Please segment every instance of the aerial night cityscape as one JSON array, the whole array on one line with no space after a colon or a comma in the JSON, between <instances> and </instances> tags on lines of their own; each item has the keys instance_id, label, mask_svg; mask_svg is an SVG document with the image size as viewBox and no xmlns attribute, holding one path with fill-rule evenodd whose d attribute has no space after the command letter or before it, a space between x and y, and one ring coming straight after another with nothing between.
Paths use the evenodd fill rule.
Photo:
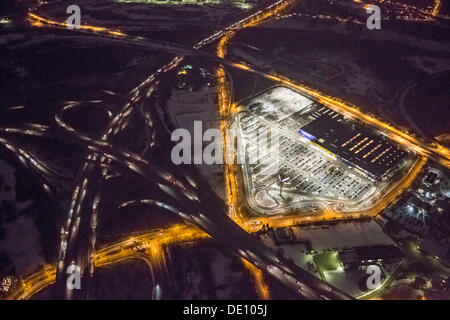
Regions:
<instances>
[{"instance_id":1,"label":"aerial night cityscape","mask_svg":"<svg viewBox=\"0 0 450 320\"><path fill-rule=\"evenodd\" d=\"M176 304L173 319L191 319L229 317L275 319L269 300L391 300L450 300L450 0L1 0L0 15L0 300L169 300ZM152 301L149 308L163 302Z\"/></svg>"}]
</instances>

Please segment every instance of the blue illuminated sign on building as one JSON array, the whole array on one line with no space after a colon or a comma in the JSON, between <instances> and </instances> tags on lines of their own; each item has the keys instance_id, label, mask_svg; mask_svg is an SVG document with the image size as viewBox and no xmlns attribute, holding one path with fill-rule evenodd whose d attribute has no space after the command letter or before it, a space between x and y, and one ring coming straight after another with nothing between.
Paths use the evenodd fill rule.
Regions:
<instances>
[{"instance_id":1,"label":"blue illuminated sign on building","mask_svg":"<svg viewBox=\"0 0 450 320\"><path fill-rule=\"evenodd\" d=\"M301 135L310 140L312 140L316 139L316 137L305 131L301 129L299 131Z\"/></svg>"}]
</instances>

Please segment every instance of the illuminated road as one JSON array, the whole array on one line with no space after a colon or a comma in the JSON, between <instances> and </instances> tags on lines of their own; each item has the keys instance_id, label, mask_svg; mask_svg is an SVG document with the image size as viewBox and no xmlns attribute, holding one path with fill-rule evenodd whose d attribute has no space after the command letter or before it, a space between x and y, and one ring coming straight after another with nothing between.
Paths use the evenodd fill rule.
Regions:
<instances>
[{"instance_id":1,"label":"illuminated road","mask_svg":"<svg viewBox=\"0 0 450 320\"><path fill-rule=\"evenodd\" d=\"M426 164L427 158L423 157L420 157L409 171L395 187L385 194L383 196L375 205L368 209L355 212L346 213L336 212L331 209L324 210L323 212L312 215L297 216L291 217L281 216L250 218L247 219L242 217L240 225L249 231L253 231L259 228L263 224L267 224L272 227L287 227L307 223L331 221L357 220L376 216L382 212L385 208L397 200L414 181L417 176L422 170Z\"/></svg>"},{"instance_id":2,"label":"illuminated road","mask_svg":"<svg viewBox=\"0 0 450 320\"><path fill-rule=\"evenodd\" d=\"M398 130L372 117L365 115L356 108L348 105L341 101L327 96L317 91L314 91L302 85L297 84L281 76L277 77L254 69L244 64L235 63L233 66L243 70L252 72L269 79L286 85L322 103L339 112L363 121L372 125L376 125L378 130L385 132L385 129L391 130L390 136L403 145L414 146L413 150L419 150L422 155L405 177L393 188L383 196L381 200L369 209L353 213L351 219L357 218L372 217L378 214L403 193L405 189L409 187L416 177L421 171L425 164L429 153L408 141L405 143L405 136L418 143L418 141ZM312 216L296 217L274 217L245 219L240 211L242 204L245 200L239 200L239 186L243 185L240 183L233 164L225 164L225 170L227 202L230 209L229 215L242 227L249 231L253 231L259 228L261 224L268 224L273 227L281 227L290 226L306 222L315 222L348 219L348 215L329 209L325 210L322 214L316 214ZM224 138L223 147L227 147L226 138L226 130L228 127L228 122L235 113L237 106L233 104L229 96L230 89L227 87L226 74L223 67L219 67L217 71L218 85L219 109L222 119L220 127ZM227 45L236 33L234 31L226 33L223 38L219 41L216 52L218 57L225 59ZM224 150L223 154L226 158L227 150ZM349 115L349 110L352 111Z\"/></svg>"},{"instance_id":3,"label":"illuminated road","mask_svg":"<svg viewBox=\"0 0 450 320\"><path fill-rule=\"evenodd\" d=\"M401 144L424 156L431 158L450 169L450 150L444 146L437 143L432 144L420 141L414 137L372 116L365 114L357 107L341 100L324 94L318 91L307 87L283 76L270 74L254 69L247 65L239 63L233 63L234 67L257 74L273 81L284 85L293 89L311 98L340 113L353 119L356 119L370 125L392 139Z\"/></svg>"},{"instance_id":4,"label":"illuminated road","mask_svg":"<svg viewBox=\"0 0 450 320\"><path fill-rule=\"evenodd\" d=\"M137 259L145 261L154 275L157 268L162 266L161 263L164 263L161 248L164 246L176 243L181 243L205 238L208 236L197 228L189 226L176 226L163 230L156 230L133 237L128 238L109 246L104 247L94 254L95 267L101 267L121 262L122 261L132 259ZM56 268L53 266L46 266L43 270L29 276L24 279L18 289L11 293L7 298L13 300L24 299L28 299L50 285L54 284L56 279Z\"/></svg>"},{"instance_id":5,"label":"illuminated road","mask_svg":"<svg viewBox=\"0 0 450 320\"><path fill-rule=\"evenodd\" d=\"M384 131L388 128L391 138L420 152L422 155L404 178L381 199L378 203L367 210L358 212L359 218L376 216L403 193L405 189L409 187L416 177L420 173L426 162L429 154L428 149L417 148L418 141L412 137L372 117L367 116L354 107L346 104L339 100L329 97L298 84L284 77L271 75L254 69L241 63L235 63L233 66L243 70L252 72L276 82L289 86L339 112L370 124ZM328 209L319 215L296 218L287 217L242 219L241 208L244 200L239 200L239 184L233 165L225 163L225 183L229 215L242 227L249 231L259 229L262 224L268 224L272 227L282 227L295 225L304 222L326 221L343 219L343 214ZM222 120L220 126L223 137L223 147L227 146L226 139L226 130L230 119L236 111L236 106L232 104L229 91L226 74L224 67L219 67L216 74L217 78L219 110ZM227 45L236 33L231 31L224 35L218 44L216 53L219 58L225 59ZM444 155L444 165L448 159L448 151L437 148L438 156L441 150ZM222 153L227 157L227 149ZM261 287L258 291L264 291Z\"/></svg>"},{"instance_id":6,"label":"illuminated road","mask_svg":"<svg viewBox=\"0 0 450 320\"><path fill-rule=\"evenodd\" d=\"M50 285L54 284L56 279L56 269L54 266L46 265L43 270L35 273L23 279L22 279L21 283L17 289L9 294L6 298L8 300L25 300L30 298Z\"/></svg>"},{"instance_id":7,"label":"illuminated road","mask_svg":"<svg viewBox=\"0 0 450 320\"><path fill-rule=\"evenodd\" d=\"M246 260L242 259L243 262L245 267L249 270L250 274L252 275L255 282L255 287L259 297L263 300L269 300L271 299L269 289L264 280L262 271Z\"/></svg>"},{"instance_id":8,"label":"illuminated road","mask_svg":"<svg viewBox=\"0 0 450 320\"><path fill-rule=\"evenodd\" d=\"M259 70L247 63L245 64L235 62L225 59L227 42L231 39L237 30L258 25L275 14L293 5L297 0L279 1L268 7L266 12L258 11L258 14L254 14L247 18L243 19L197 43L193 48L188 48L184 46L167 42L147 39L141 39L137 40L122 33L119 35L114 34L115 31L104 28L92 26L84 26L79 32L87 32L94 33L105 36L112 36L113 39L118 39L127 43L133 42L137 45L148 46L152 48L159 48L175 54L197 55L214 60L222 64L259 75L278 83L283 84L294 89L311 98L345 115L367 123L401 144L407 146L413 150L425 156L433 157L439 162L447 167L450 167L450 150L447 148L437 143L433 144L422 142L409 134L398 129L393 126L364 113L355 106L338 98L332 97L298 83L281 75L270 74ZM37 21L39 26L54 26L66 29L66 24L38 16L34 14L30 13L29 18L31 24L35 26ZM220 39L216 57L206 52L202 52L198 50L218 39ZM219 92L219 99L225 99L224 95ZM220 80L222 71L218 71L218 76ZM220 105L225 105L229 103L224 101Z\"/></svg>"},{"instance_id":9,"label":"illuminated road","mask_svg":"<svg viewBox=\"0 0 450 320\"><path fill-rule=\"evenodd\" d=\"M118 38L126 43L133 43L137 45L162 49L169 52L204 57L222 64L228 66L256 74L273 81L287 86L349 117L365 122L389 137L424 156L431 157L446 167L450 168L450 150L438 143L429 143L420 141L409 134L398 129L393 126L374 117L363 113L358 107L334 97L329 96L316 90L307 87L283 76L271 74L261 71L247 63L245 64L233 62L225 58L226 49L225 48L226 44L233 36L238 27L232 28L225 28L222 32L215 34L212 41L209 36L207 41L201 41L193 48L189 48L176 44L172 44L165 42L147 39L143 40L138 40L128 38L124 35L118 37L114 35L114 39ZM201 52L198 49L212 42L221 37L218 48L216 57L206 52ZM270 15L264 14L260 20L253 18L246 22L241 22L241 28L251 27L267 19ZM220 105L230 105L231 101L222 101L227 98L224 94L219 92ZM275 7L273 14L293 4L287 1L281 8ZM217 73L218 79L225 79L223 69L219 68ZM55 25L61 28L60 23L48 19L50 27ZM96 29L93 27L87 31L92 32ZM105 34L109 36L111 34L103 32L99 35ZM38 19L34 14L33 19Z\"/></svg>"},{"instance_id":10,"label":"illuminated road","mask_svg":"<svg viewBox=\"0 0 450 320\"><path fill-rule=\"evenodd\" d=\"M206 203L201 203L191 188L187 188L173 176L160 170L138 156L121 150L109 142L109 137L116 134L129 124L127 118L137 101L158 85L158 74L171 70L181 62L182 58L177 57L130 92L130 100L112 120L103 139L99 141L83 135L68 125L57 114L56 119L59 126L69 134L88 143L89 152L77 176L71 204L66 217L65 234L62 238L59 266L59 273L74 260L85 269L90 264L91 257L95 266L101 266L132 258L141 258L158 269L164 269L164 257L161 251L162 245L176 241L190 241L206 237L206 233L227 246L228 248L295 291L310 299L347 299L351 298L300 268L289 264L237 225L223 212ZM162 235L156 233L149 235L144 239L131 238L114 246L102 249L96 253L92 252L90 242L95 242L95 226L97 206L101 196L102 182L106 175L95 163L107 165L119 165L122 172L132 171L146 182L151 181L159 185L162 190L173 197L179 205L190 210L182 211L162 203L164 208L191 224L197 225L203 232L191 227L186 227L164 230ZM270 6L212 35L196 44L192 49L197 50L219 39L217 54L223 64L256 74L293 88L339 112L374 126L385 134L422 155L414 167L396 188L389 193L369 212L362 214L375 215L398 197L412 182L425 163L427 157L436 159L444 165L449 166L449 150L440 145L432 146L422 142L395 128L363 113L353 106L296 83L282 76L268 74L250 66L225 59L226 45L238 29L254 26L293 4L296 1L278 1ZM219 83L219 104L221 114L224 120L220 128L225 129L227 125L226 120L234 112L227 83L225 70L221 66L217 72ZM243 225L235 211L239 209L239 201L236 188L237 182L233 168L226 166L226 176L228 189L228 202L230 214L240 226L250 231L254 226ZM30 283L20 297L26 298L54 281L52 272L47 275L40 274L28 279ZM121 39L127 39L126 35L117 30L84 26L83 31L103 34ZM262 281L261 274L253 266L247 265L254 276L260 296L269 298L270 294ZM66 27L62 24L31 15L33 25L39 26L50 25L58 27ZM334 219L337 213L327 211L321 218ZM177 50L168 48L182 54L193 51ZM83 235L79 236L80 221L81 217ZM288 220L287 223L299 223L298 220ZM155 201L146 204L161 206ZM141 249L136 250L136 243L140 243ZM65 278L61 278L60 284L65 284ZM43 134L41 130L36 130L36 134ZM18 132L24 134L34 134L29 132ZM286 218L280 225L286 223Z\"/></svg>"},{"instance_id":11,"label":"illuminated road","mask_svg":"<svg viewBox=\"0 0 450 320\"><path fill-rule=\"evenodd\" d=\"M266 258L269 262L275 259L276 263L286 270L289 269L282 265L278 258L274 258L274 255L271 250L262 246L256 239L249 237L247 233L233 224L231 220L228 219L226 215L223 215L224 221L218 225L216 220L214 225L210 225L210 221L201 214L200 217L191 214L187 219L198 225L202 228L207 230L217 238L229 239L237 237L243 237L242 242L246 241L254 247L256 251L260 251L260 260L264 261ZM67 227L72 232L66 237L73 241L74 233L76 237L80 217L79 213L81 205L76 202L79 201L82 203L86 194L86 188L89 180L86 177L84 180L80 179L79 180L82 185L78 184L77 188L75 188L73 207L69 211ZM274 5L269 6L267 12L258 12L238 24L233 25L235 28L241 26L250 26L254 25L260 21L264 20L271 16L273 12L277 12L281 9L286 7L287 3L278 2ZM294 280L292 276L283 271L279 271L279 267L272 265L267 265L268 271L270 273L277 278L289 283L292 287L292 280ZM318 291L323 291L324 296L325 295L329 294L334 295L337 290L322 283L315 284L316 280L312 279L310 275L303 274L302 277L309 278L308 282L316 285ZM306 285L299 290L299 280L296 281L295 289L302 292L305 295L312 295L313 293L315 298L317 298L321 295L315 295L313 290L309 289ZM64 263L59 263L58 270L61 272L63 266L68 264L69 261L74 261L73 258L66 254L71 250L66 250L63 255ZM90 170L93 169L91 164L87 163L87 166L83 167L81 176L85 176L86 173L91 174ZM74 210L77 213L75 227L70 228L71 224L71 215ZM173 195L177 193L177 192L169 187L161 185L161 188L165 191ZM69 127L60 121L59 124L75 134L74 129ZM235 235L225 236L221 234L225 226L227 231ZM77 259L77 264L85 265L83 259ZM141 174L147 179L150 177L136 169L137 172ZM83 252L79 247L76 251L78 256L80 256L80 251ZM243 255L248 257L246 251L239 250ZM206 43L214 40L214 37L207 39ZM114 126L114 121L109 125L111 130ZM86 140L89 139L78 134L78 136ZM304 273L303 270L299 270L298 273ZM215 37L220 36L220 33L215 35ZM205 218L208 222L201 220ZM248 259L255 262L254 259ZM285 279L289 276L291 279ZM340 297L345 297L345 295L341 295ZM226 227L228 223L230 227ZM69 241L69 249L71 243ZM85 254L81 252L82 256ZM102 32L105 30L99 30ZM81 196L79 196L81 190Z\"/></svg>"}]
</instances>

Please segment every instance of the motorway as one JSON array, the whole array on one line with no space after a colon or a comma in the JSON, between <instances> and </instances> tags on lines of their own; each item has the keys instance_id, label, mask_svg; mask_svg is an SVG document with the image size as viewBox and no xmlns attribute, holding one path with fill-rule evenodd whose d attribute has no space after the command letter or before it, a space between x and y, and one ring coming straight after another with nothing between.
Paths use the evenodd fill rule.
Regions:
<instances>
[{"instance_id":1,"label":"motorway","mask_svg":"<svg viewBox=\"0 0 450 320\"><path fill-rule=\"evenodd\" d=\"M112 120L103 139L99 141L79 134L74 128L69 127L59 118L58 124L76 137L89 143L88 154L77 176L73 194L73 201L69 207L64 230L62 234L59 267L60 283L65 284L66 278L62 277L63 266L70 264L74 260L85 269L89 266L99 266L123 260L127 256L137 256L136 249L115 251L117 247L94 253L96 217L98 202L101 196L102 182L106 175L105 171L98 169L97 161L109 167L114 162L122 164L121 170L131 170L146 182L153 181L159 185L161 189L172 196L181 207L189 210L181 211L170 205L164 206L170 212L178 215L190 225L194 224L213 238L221 242L243 258L280 281L288 287L310 299L350 299L350 297L294 265L289 264L232 221L227 215L216 208L201 201L201 196L191 196L197 193L174 176L160 170L138 156L118 149L109 142L110 135L120 132L122 127L130 124L126 120L135 103L142 97L142 92L152 91L158 84L158 73L170 71L180 63L182 58L177 57L130 92L130 100ZM290 5L296 1L277 1L277 2L226 28L202 40L193 47L195 51L220 39L217 54L223 64L256 74L293 88L346 115L358 119L375 127L398 142L411 148L422 156L404 183L387 195L385 201L374 210L374 214L396 199L411 182L423 166L428 156L449 167L449 150L440 145L432 145L422 142L390 125L363 113L356 107L296 83L280 75L271 75L241 63L225 60L226 45L238 29L257 25ZM225 120L220 127L226 128L226 120L236 106L231 103L224 70L221 66L217 71L219 76L219 99L221 114ZM151 257L146 260L162 266L163 262L158 244L145 249L145 255L140 251L139 256ZM53 276L52 272L45 277L39 276L28 278L34 285L24 285L32 293L35 284L39 290L46 283L51 283ZM127 36L120 31L86 26L84 31L105 33L109 36L122 37ZM231 187L228 204L234 219L233 210L239 208L236 190ZM175 229L168 239L194 237L191 230ZM227 168L227 186L236 186L237 182L233 168ZM268 297L267 289L262 285L258 285L261 296ZM150 243L156 239L153 232L145 241ZM34 22L36 26L44 26L44 21ZM195 237L207 237L203 232ZM20 297L29 297L29 293L25 293ZM155 200L151 205L158 205ZM252 274L259 273L253 269ZM333 216L324 216L328 219Z\"/></svg>"},{"instance_id":2,"label":"motorway","mask_svg":"<svg viewBox=\"0 0 450 320\"><path fill-rule=\"evenodd\" d=\"M317 299L328 296L332 298L349 298L344 294L322 282L311 275L295 266L291 267L298 270L293 271L279 260L272 250L264 246L255 238L251 236L234 223L227 215L221 213L214 208L210 210L204 210L204 206L194 206L194 210L190 209L190 213L179 212L180 216L186 220L197 225L218 240L225 243L244 258L259 266L266 268L269 273L303 295ZM67 239L79 239L77 230L80 222L80 204L84 199L89 178L80 179L74 193L73 201L67 219L68 232ZM82 263L87 260L85 251L87 246L69 244L60 248L64 248L58 270L61 272L63 266L73 261L74 256L68 258L67 252L76 251L77 263ZM267 7L267 12L258 12L238 24L233 25L233 29L241 25L250 26L271 16L272 12L278 12L279 8L286 8L286 3L280 1ZM166 185L159 184L162 190L175 197L180 204L187 200L185 195ZM81 172L81 177L90 172L92 164L86 163ZM218 33L199 44L206 45L222 34ZM136 169L147 182L150 177L146 173ZM208 216L216 215L214 219L204 216L201 211L208 212ZM188 200L188 204L184 204L186 209L194 205ZM77 214L73 220L71 216L73 212ZM114 128L114 119L109 128ZM82 239L90 239L85 234ZM234 240L235 244L230 243L230 239ZM314 290L308 287L313 284ZM302 278L295 280L295 276ZM79 240L83 243L87 240ZM96 156L92 153L91 157Z\"/></svg>"},{"instance_id":3,"label":"motorway","mask_svg":"<svg viewBox=\"0 0 450 320\"><path fill-rule=\"evenodd\" d=\"M66 230L62 230L68 235L66 237L70 240L68 249L67 240L62 238L62 247L61 258L64 259L60 261L58 269L60 274L63 269L63 266L68 264L71 261L73 261L73 257L67 258L67 253L70 248L74 238L77 239L79 225L80 221L80 208L86 194L86 189L89 178L80 179L75 189L72 203L67 220ZM77 133L75 129L68 126L62 122L61 117L57 116L56 121L61 127L83 139L91 143L94 141L88 137L82 136L81 134ZM271 15L270 13L262 13L264 14L257 13L256 15L252 15L247 19L238 23L243 23L246 25L252 25L259 19L265 19ZM109 35L113 34L115 36L122 36L123 34L112 33L101 28L84 28L82 29L97 32L107 32ZM91 173L90 170L93 170L92 165L86 162L81 173L81 177ZM199 43L196 48L214 41L215 37L219 37L221 33L213 35L215 36L208 38L204 41ZM78 265L83 263L86 259L85 253L81 253L82 258L77 259ZM77 246L73 246L78 249L71 251L76 251L80 257L79 253L84 251ZM115 123L113 121L110 126L108 133L112 130ZM77 214L74 219L72 220L72 215L73 211ZM91 154L87 157L91 158L96 156L96 154ZM73 220L76 221L74 226L70 224ZM268 9L274 8L274 5L270 5ZM284 2L279 7L285 7ZM84 239L88 238L85 234L82 238ZM275 12L279 11L275 7ZM236 28L236 24L231 27ZM203 223L196 221L201 225ZM70 234L66 231L69 230ZM94 199L94 205L96 204ZM279 3L274 4L278 5Z\"/></svg>"},{"instance_id":4,"label":"motorway","mask_svg":"<svg viewBox=\"0 0 450 320\"><path fill-rule=\"evenodd\" d=\"M364 113L356 106L335 97L332 97L294 81L282 75L271 74L260 70L248 63L239 63L225 58L226 52L226 45L231 39L235 33L240 28L251 27L257 25L269 17L267 13L262 15L260 20L253 16L248 21L244 19L237 23L230 26L199 42L192 48L180 45L157 40L129 37L123 33L119 36L109 33L108 30L96 31L96 27L90 26L86 26L78 32L90 33L94 32L101 36L105 36L115 41L120 41L128 44L132 43L138 46L148 47L154 49L159 49L176 54L204 57L214 62L258 75L275 82L289 87L327 106L334 110L351 118L364 122L392 139L424 156L430 157L450 169L450 150L444 146L436 142L421 141L410 134L394 127L394 126ZM65 24L41 17L30 13L28 17L33 25L43 26L47 25L66 29ZM278 1L279 7L270 6L271 14L275 14L281 10L284 10L297 1ZM200 51L199 49L209 44L220 39L215 55L205 52ZM230 101L223 101L227 99L226 94L219 92L220 105L227 105L233 107ZM225 79L223 69L219 68L216 75L220 79Z\"/></svg>"},{"instance_id":5,"label":"motorway","mask_svg":"<svg viewBox=\"0 0 450 320\"><path fill-rule=\"evenodd\" d=\"M97 251L94 256L95 267L102 267L120 262L125 260L134 259L143 260L149 267L155 280L162 279L156 276L164 263L162 260L162 247L170 244L198 240L208 236L197 228L190 226L181 225L183 226L175 226L162 230L154 230L143 234L130 237L111 245L105 247ZM44 269L23 279L21 285L18 289L11 293L7 298L12 300L23 299L28 299L56 281L56 268L48 264Z\"/></svg>"}]
</instances>

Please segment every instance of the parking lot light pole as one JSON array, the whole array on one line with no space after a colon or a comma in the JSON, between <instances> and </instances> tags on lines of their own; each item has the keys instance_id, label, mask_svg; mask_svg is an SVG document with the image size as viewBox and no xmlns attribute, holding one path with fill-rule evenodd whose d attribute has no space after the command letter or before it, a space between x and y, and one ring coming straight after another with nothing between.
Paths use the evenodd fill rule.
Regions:
<instances>
[{"instance_id":1,"label":"parking lot light pole","mask_svg":"<svg viewBox=\"0 0 450 320\"><path fill-rule=\"evenodd\" d=\"M282 191L284 183L285 182L289 180L289 177L285 177L283 178L281 174L278 174L278 178L280 183L280 190L279 194L283 199L282 192Z\"/></svg>"}]
</instances>

